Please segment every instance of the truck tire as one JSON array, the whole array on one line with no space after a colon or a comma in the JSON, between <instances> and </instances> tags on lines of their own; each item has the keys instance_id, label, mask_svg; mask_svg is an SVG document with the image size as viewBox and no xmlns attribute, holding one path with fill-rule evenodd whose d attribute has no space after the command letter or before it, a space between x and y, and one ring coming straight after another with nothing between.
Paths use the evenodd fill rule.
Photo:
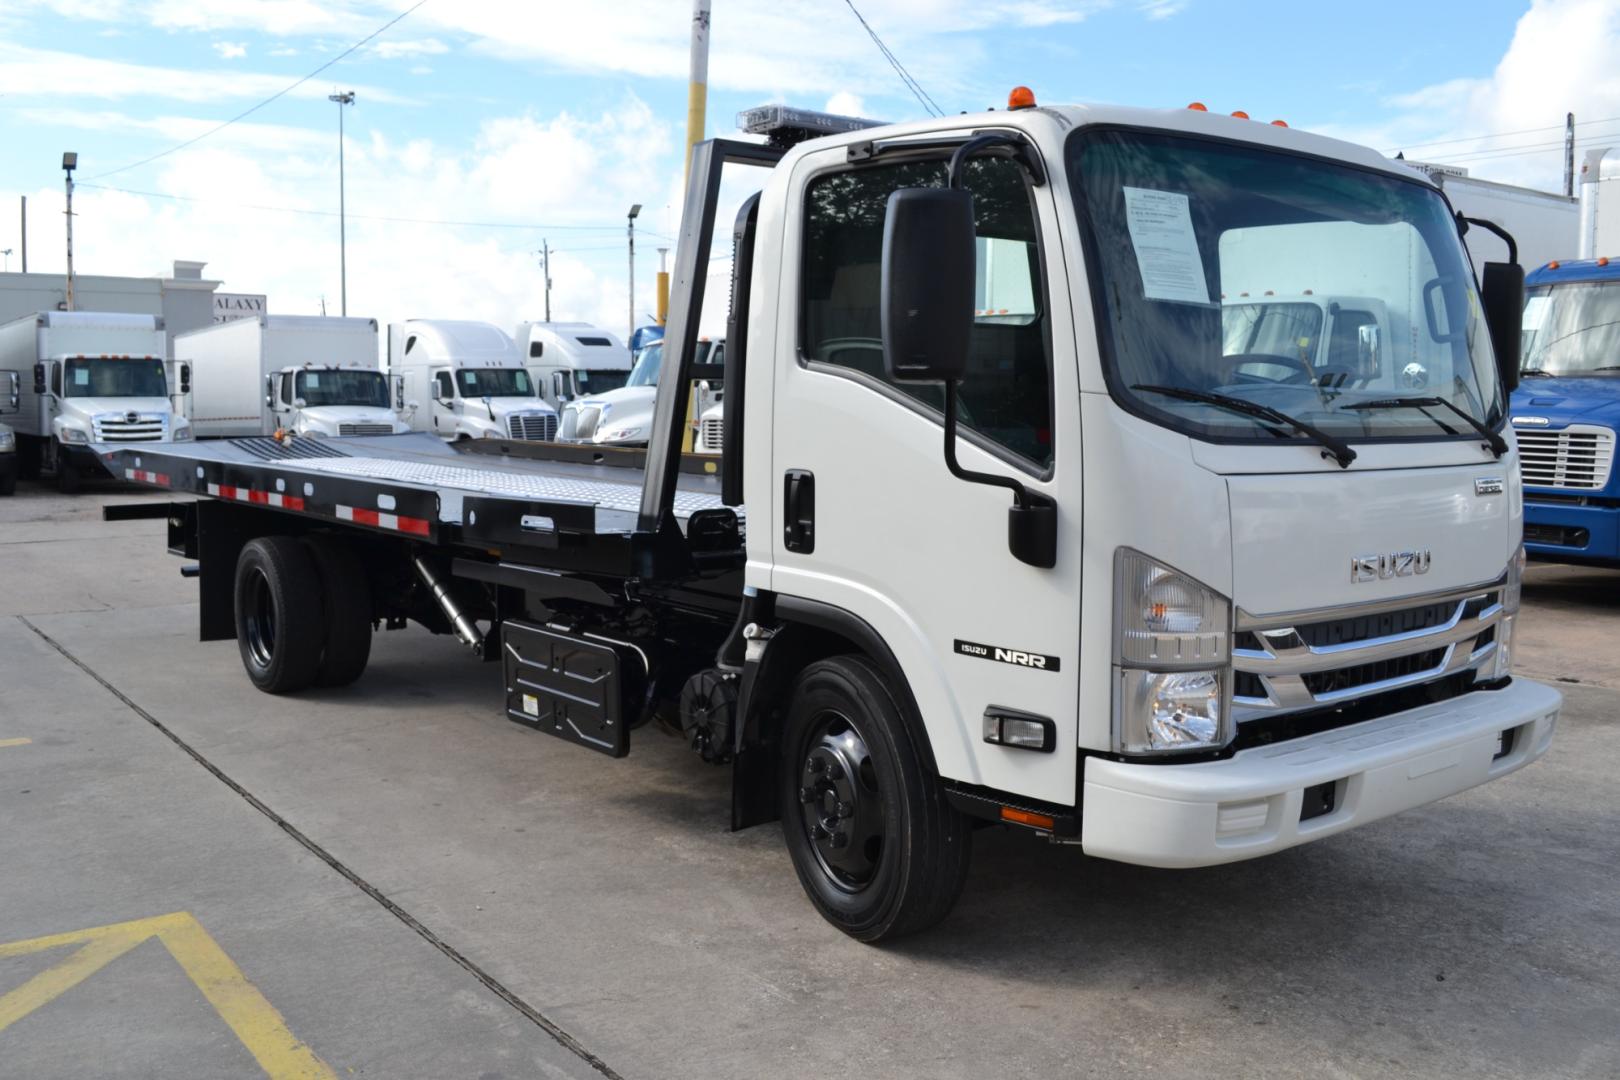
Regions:
<instances>
[{"instance_id":1,"label":"truck tire","mask_svg":"<svg viewBox=\"0 0 1620 1080\"><path fill-rule=\"evenodd\" d=\"M18 474L20 479L37 482L41 473L42 449L40 442L33 437L19 436L17 440Z\"/></svg>"},{"instance_id":2,"label":"truck tire","mask_svg":"<svg viewBox=\"0 0 1620 1080\"><path fill-rule=\"evenodd\" d=\"M59 445L57 449L55 461L55 481L58 492L65 495L77 494L82 489L82 479L81 472Z\"/></svg>"},{"instance_id":3,"label":"truck tire","mask_svg":"<svg viewBox=\"0 0 1620 1080\"><path fill-rule=\"evenodd\" d=\"M15 491L17 477L15 472L11 471L0 473L0 497L13 495Z\"/></svg>"},{"instance_id":4,"label":"truck tire","mask_svg":"<svg viewBox=\"0 0 1620 1080\"><path fill-rule=\"evenodd\" d=\"M323 649L315 680L317 686L333 687L349 685L359 678L367 666L372 640L372 615L369 582L364 567L348 543L337 537L312 537L305 540L319 577L324 616Z\"/></svg>"},{"instance_id":5,"label":"truck tire","mask_svg":"<svg viewBox=\"0 0 1620 1080\"><path fill-rule=\"evenodd\" d=\"M945 918L963 887L969 862L972 834L964 815L952 808L906 727L900 703L878 670L862 656L842 656L812 663L797 678L784 726L780 784L784 837L802 886L822 916L855 939L871 943L924 929Z\"/></svg>"},{"instance_id":6,"label":"truck tire","mask_svg":"<svg viewBox=\"0 0 1620 1080\"><path fill-rule=\"evenodd\" d=\"M307 548L295 538L278 536L253 539L244 546L237 562L234 594L237 637L244 666L257 689L274 694L292 693L309 687L315 679L321 659L323 616L319 575Z\"/></svg>"}]
</instances>

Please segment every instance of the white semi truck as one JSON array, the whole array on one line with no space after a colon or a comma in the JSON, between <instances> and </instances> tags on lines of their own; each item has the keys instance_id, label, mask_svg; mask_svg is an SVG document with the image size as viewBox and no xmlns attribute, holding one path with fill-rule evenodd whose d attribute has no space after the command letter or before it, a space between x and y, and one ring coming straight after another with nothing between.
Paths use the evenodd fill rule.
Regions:
<instances>
[{"instance_id":1,"label":"white semi truck","mask_svg":"<svg viewBox=\"0 0 1620 1080\"><path fill-rule=\"evenodd\" d=\"M549 442L557 437L558 413L540 396L512 338L492 324L471 321L419 319L390 324L385 371L399 380L408 420L415 431L432 433L449 442L487 439Z\"/></svg>"},{"instance_id":2,"label":"white semi truck","mask_svg":"<svg viewBox=\"0 0 1620 1080\"><path fill-rule=\"evenodd\" d=\"M589 323L579 322L524 322L517 325L514 338L540 396L559 413L569 401L585 396L601 394L624 386L630 375L632 362L629 349L613 334Z\"/></svg>"},{"instance_id":3,"label":"white semi truck","mask_svg":"<svg viewBox=\"0 0 1620 1080\"><path fill-rule=\"evenodd\" d=\"M660 373L666 342L658 340L641 347L629 378L623 386L605 393L584 395L563 405L559 439L565 442L585 443L599 446L644 447L651 436L653 416L658 396L663 392ZM694 419L706 415L719 400L710 380L694 382L686 393ZM718 370L723 367L725 343L700 339L697 344L697 362Z\"/></svg>"},{"instance_id":4,"label":"white semi truck","mask_svg":"<svg viewBox=\"0 0 1620 1080\"><path fill-rule=\"evenodd\" d=\"M1369 148L1206 111L1027 106L860 130L850 123L776 124L766 144L713 139L694 148L656 404L645 454L404 439L356 440L336 459L229 444L104 450L119 468L159 473L196 499L123 510L167 519L170 549L199 560L201 637L237 639L248 678L268 693L354 680L363 672L373 627L415 621L502 665L506 717L580 747L619 757L656 732L653 715L678 715L696 757L730 767L733 828L779 819L794 869L816 910L845 933L870 942L942 920L965 883L976 821L1021 828L1109 860L1179 869L1253 858L1325 838L1508 775L1547 752L1561 708L1557 691L1512 673L1523 558L1521 489L1506 394L1517 378L1523 270L1508 263L1472 268L1441 189ZM1424 389L1321 387L1287 355L1238 379L1225 348L1221 295L1261 248L1273 289L1299 295L1324 265L1360 268L1352 295L1374 299L1432 376ZM724 371L696 362L706 262L729 225L736 254ZM690 383L725 379L721 460L682 455ZM1008 274L1024 266L1028 310L985 315L975 298L992 248ZM715 235L724 168L764 167L764 187ZM622 860L658 859L627 844Z\"/></svg>"},{"instance_id":5,"label":"white semi truck","mask_svg":"<svg viewBox=\"0 0 1620 1080\"><path fill-rule=\"evenodd\" d=\"M156 443L187 441L192 437L189 422L174 412L165 364L167 341L161 317L119 313L45 311L0 325L0 372L17 372L21 389L19 409L13 421L21 475L32 478L41 471L53 472L60 491L76 492L84 474L104 471L91 444ZM178 396L189 392L187 368L177 367Z\"/></svg>"},{"instance_id":6,"label":"white semi truck","mask_svg":"<svg viewBox=\"0 0 1620 1080\"><path fill-rule=\"evenodd\" d=\"M378 369L378 328L374 319L260 314L178 335L175 340L175 360L190 365L192 389L187 405L196 438L269 435L279 430L308 438L397 434L411 429L398 415L409 407L398 380L391 380Z\"/></svg>"}]
</instances>

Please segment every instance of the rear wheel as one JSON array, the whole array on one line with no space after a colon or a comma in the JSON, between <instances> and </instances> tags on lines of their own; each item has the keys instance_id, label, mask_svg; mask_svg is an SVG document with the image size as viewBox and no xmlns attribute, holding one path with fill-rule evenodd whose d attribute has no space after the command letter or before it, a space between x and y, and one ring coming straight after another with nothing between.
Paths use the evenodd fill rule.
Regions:
<instances>
[{"instance_id":1,"label":"rear wheel","mask_svg":"<svg viewBox=\"0 0 1620 1080\"><path fill-rule=\"evenodd\" d=\"M318 686L343 686L354 682L366 670L372 641L372 618L369 582L364 567L350 545L340 538L323 536L310 538L305 541L318 573L324 617L323 650L315 680Z\"/></svg>"},{"instance_id":2,"label":"rear wheel","mask_svg":"<svg viewBox=\"0 0 1620 1080\"><path fill-rule=\"evenodd\" d=\"M864 657L844 656L813 663L797 679L784 729L781 770L782 818L786 842L802 885L823 917L851 936L869 943L925 929L946 917L962 888L968 868L971 832L964 817L950 805L907 730L899 703L880 673Z\"/></svg>"},{"instance_id":3,"label":"rear wheel","mask_svg":"<svg viewBox=\"0 0 1620 1080\"><path fill-rule=\"evenodd\" d=\"M237 564L235 583L235 614L237 637L244 666L256 687L268 693L283 694L305 689L315 680L322 654L323 620L319 575L307 547L291 537L266 537L249 541L243 548Z\"/></svg>"},{"instance_id":4,"label":"rear wheel","mask_svg":"<svg viewBox=\"0 0 1620 1080\"><path fill-rule=\"evenodd\" d=\"M9 496L14 494L17 477L17 472L14 466L0 471L0 496Z\"/></svg>"}]
</instances>

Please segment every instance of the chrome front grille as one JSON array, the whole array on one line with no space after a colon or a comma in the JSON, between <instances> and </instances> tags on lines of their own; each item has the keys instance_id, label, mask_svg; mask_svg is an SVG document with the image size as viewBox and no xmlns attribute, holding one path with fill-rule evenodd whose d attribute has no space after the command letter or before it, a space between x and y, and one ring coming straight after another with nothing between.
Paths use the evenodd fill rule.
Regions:
<instances>
[{"instance_id":1,"label":"chrome front grille","mask_svg":"<svg viewBox=\"0 0 1620 1080\"><path fill-rule=\"evenodd\" d=\"M361 423L339 423L338 428L339 435L344 437L361 436L388 435L393 433L392 425L384 423Z\"/></svg>"},{"instance_id":2,"label":"chrome front grille","mask_svg":"<svg viewBox=\"0 0 1620 1080\"><path fill-rule=\"evenodd\" d=\"M599 423L601 412L600 407L592 405L584 406L570 404L564 408L557 437L564 440L577 441L589 440L593 437Z\"/></svg>"},{"instance_id":3,"label":"chrome front grille","mask_svg":"<svg viewBox=\"0 0 1620 1080\"><path fill-rule=\"evenodd\" d=\"M553 441L558 435L558 419L556 414L546 414L515 414L507 417L508 435L514 439L532 441Z\"/></svg>"},{"instance_id":4,"label":"chrome front grille","mask_svg":"<svg viewBox=\"0 0 1620 1080\"><path fill-rule=\"evenodd\" d=\"M1285 620L1265 621L1240 613L1234 645L1234 714L1238 722L1328 706L1478 668L1494 653L1496 629L1502 615L1501 582L1435 597L1413 598L1327 614L1320 618L1305 614Z\"/></svg>"},{"instance_id":5,"label":"chrome front grille","mask_svg":"<svg viewBox=\"0 0 1620 1080\"><path fill-rule=\"evenodd\" d=\"M713 418L702 421L702 449L708 452L715 453L722 452L724 439L723 428L723 419Z\"/></svg>"},{"instance_id":6,"label":"chrome front grille","mask_svg":"<svg viewBox=\"0 0 1620 1080\"><path fill-rule=\"evenodd\" d=\"M1559 431L1515 429L1520 455L1522 481L1527 486L1585 490L1599 490L1607 485L1614 453L1615 435L1610 429L1587 425L1573 425Z\"/></svg>"},{"instance_id":7,"label":"chrome front grille","mask_svg":"<svg viewBox=\"0 0 1620 1080\"><path fill-rule=\"evenodd\" d=\"M142 415L131 419L128 415L95 416L93 423L95 441L109 443L162 441L165 436L165 422L162 415Z\"/></svg>"}]
</instances>

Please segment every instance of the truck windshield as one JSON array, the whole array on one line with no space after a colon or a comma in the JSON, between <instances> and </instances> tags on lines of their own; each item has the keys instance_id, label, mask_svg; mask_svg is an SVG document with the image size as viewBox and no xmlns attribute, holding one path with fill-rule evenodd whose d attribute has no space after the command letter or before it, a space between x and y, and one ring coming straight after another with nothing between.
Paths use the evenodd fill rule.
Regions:
<instances>
[{"instance_id":1,"label":"truck windshield","mask_svg":"<svg viewBox=\"0 0 1620 1080\"><path fill-rule=\"evenodd\" d=\"M632 373L626 369L581 369L574 373L578 395L583 395L604 393L625 386Z\"/></svg>"},{"instance_id":2,"label":"truck windshield","mask_svg":"<svg viewBox=\"0 0 1620 1080\"><path fill-rule=\"evenodd\" d=\"M1529 290L1523 320L1522 352L1524 373L1554 376L1620 374L1620 280L1608 282L1574 282L1533 287Z\"/></svg>"},{"instance_id":3,"label":"truck windshield","mask_svg":"<svg viewBox=\"0 0 1620 1080\"><path fill-rule=\"evenodd\" d=\"M646 345L638 354L634 365L624 385L632 387L645 386L656 387L658 382L664 342L660 340ZM693 363L700 364L705 363L714 344L712 341L700 340L696 345ZM605 388L592 382L590 389L592 393L602 392Z\"/></svg>"},{"instance_id":4,"label":"truck windshield","mask_svg":"<svg viewBox=\"0 0 1620 1080\"><path fill-rule=\"evenodd\" d=\"M162 398L168 393L163 360L156 358L119 359L115 358L69 358L64 363L63 395L69 397L133 397Z\"/></svg>"},{"instance_id":5,"label":"truck windshield","mask_svg":"<svg viewBox=\"0 0 1620 1080\"><path fill-rule=\"evenodd\" d=\"M295 382L295 396L304 399L308 406L357 406L389 408L388 383L381 372L363 370L298 371Z\"/></svg>"},{"instance_id":6,"label":"truck windshield","mask_svg":"<svg viewBox=\"0 0 1620 1080\"><path fill-rule=\"evenodd\" d=\"M534 387L526 370L519 368L485 368L481 369L462 369L457 373L460 393L463 398L474 399L485 397L534 397Z\"/></svg>"},{"instance_id":7,"label":"truck windshield","mask_svg":"<svg viewBox=\"0 0 1620 1080\"><path fill-rule=\"evenodd\" d=\"M1505 408L1472 275L1450 212L1437 192L1425 184L1331 162L1241 145L1144 132L1081 131L1069 143L1068 162L1084 232L1105 371L1113 396L1134 413L1197 437L1220 441L1270 442L1307 436L1205 401L1140 389L1149 386L1220 395L1270 407L1339 439L1478 437L1471 431L1447 433L1420 409L1348 407L1357 403L1405 396L1442 398L1493 429L1500 426ZM1344 322L1350 341L1321 350L1323 296L1358 297L1355 321Z\"/></svg>"}]
</instances>

